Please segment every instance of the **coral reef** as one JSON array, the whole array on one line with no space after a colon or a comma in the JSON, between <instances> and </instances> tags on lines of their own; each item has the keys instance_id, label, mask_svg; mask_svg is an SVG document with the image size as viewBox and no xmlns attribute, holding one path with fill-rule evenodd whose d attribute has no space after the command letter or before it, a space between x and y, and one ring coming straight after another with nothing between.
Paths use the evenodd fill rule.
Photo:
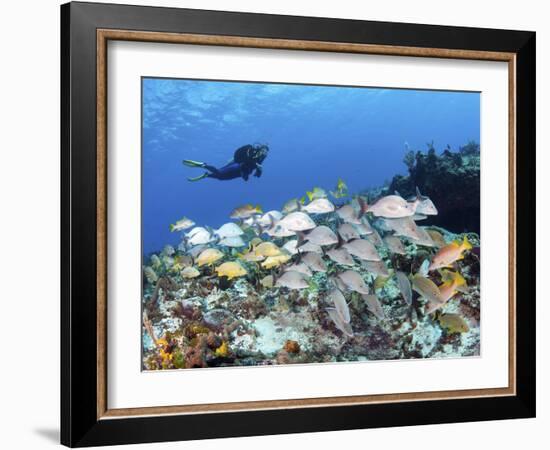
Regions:
<instances>
[{"instance_id":1,"label":"coral reef","mask_svg":"<svg viewBox=\"0 0 550 450\"><path fill-rule=\"evenodd\" d=\"M215 367L474 356L480 353L480 312L479 223L479 147L472 142L457 153L447 150L438 156L432 146L427 153L410 152L404 157L410 171L408 177L394 177L390 186L368 194L368 200L361 194L352 197L341 178L329 196L324 189L316 187L300 200L292 199L280 210L263 214L259 206L245 205L234 210L237 222L229 222L216 229L196 227L185 233L195 223L184 217L173 226L174 232L182 232L182 241L177 249L167 245L161 252L144 257L143 296L142 366L144 370L158 370ZM409 200L394 194L412 195Z\"/></svg>"},{"instance_id":2,"label":"coral reef","mask_svg":"<svg viewBox=\"0 0 550 450\"><path fill-rule=\"evenodd\" d=\"M438 208L440 214L429 218L426 224L435 225L457 232L471 231L479 234L480 226L480 149L478 143L471 142L454 152L449 147L438 155L433 145L429 143L427 152L409 150L405 155L404 162L408 169L409 176L396 175L391 181L388 188L380 194L392 193L396 191L405 197L414 196L416 187L425 195L429 196Z\"/></svg>"}]
</instances>

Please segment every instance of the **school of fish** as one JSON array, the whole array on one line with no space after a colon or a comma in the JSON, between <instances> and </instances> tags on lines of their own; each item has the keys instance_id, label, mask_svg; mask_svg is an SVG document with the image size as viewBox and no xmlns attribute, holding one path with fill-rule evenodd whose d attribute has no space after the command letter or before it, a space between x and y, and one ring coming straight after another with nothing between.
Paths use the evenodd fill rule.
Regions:
<instances>
[{"instance_id":1,"label":"school of fish","mask_svg":"<svg viewBox=\"0 0 550 450\"><path fill-rule=\"evenodd\" d=\"M304 195L289 200L279 209L265 210L258 204L243 204L228 212L228 221L215 228L202 224L197 225L193 219L184 216L170 225L170 230L182 237L176 248L168 245L158 254L151 255L143 269L144 284L154 287L163 282L162 269L168 267L168 274L189 286L206 282L210 289L228 289L241 279L259 292L269 292L287 299L306 292L314 292L319 313L319 326L328 326L337 338L347 341L360 339L364 321L369 320L382 324L392 317L384 289L391 284L396 287L403 310L409 311L407 320L414 321L418 313L430 318L447 335L458 335L468 332L473 324L457 308L461 297L470 291L462 272L462 260L474 249L466 234L449 240L449 235L436 227L422 226L423 220L438 213L431 199L417 191L415 196L405 200L398 192L371 200L364 195L351 196L344 181L339 179L333 191L315 187ZM417 263L404 265L399 261L412 261L416 255L424 255Z\"/></svg>"},{"instance_id":2,"label":"school of fish","mask_svg":"<svg viewBox=\"0 0 550 450\"><path fill-rule=\"evenodd\" d=\"M459 241L446 242L442 234L434 228L418 226L417 222L437 214L437 209L431 200L417 189L416 196L406 199L397 193L381 197L370 203L366 197L357 195L350 199L347 184L340 178L334 190L327 191L317 186L300 198L289 199L279 210L263 211L260 205L245 204L235 208L228 214L231 220L216 229L197 225L191 218L183 217L170 225L170 231L181 233L182 239L177 250L167 245L161 256L153 255L150 266L144 266L144 277L150 284L159 280L154 268L166 262L188 283L203 277L215 277L231 282L240 278L258 280L261 289L282 289L299 291L310 287L310 280L317 273L327 275L328 285L324 297L325 312L341 335L353 339L352 317L348 306L353 293L361 296L367 311L379 320L385 320L385 311L377 293L391 277L395 280L404 303L410 307L414 302L413 291L418 294L418 303L423 306L425 314L436 314L442 328L462 333L469 328L457 319L444 318L439 312L456 294L468 292L468 287L456 264L473 247L465 236ZM429 256L415 273L405 273L386 264L381 255L406 256L406 241L427 250Z\"/></svg>"}]
</instances>

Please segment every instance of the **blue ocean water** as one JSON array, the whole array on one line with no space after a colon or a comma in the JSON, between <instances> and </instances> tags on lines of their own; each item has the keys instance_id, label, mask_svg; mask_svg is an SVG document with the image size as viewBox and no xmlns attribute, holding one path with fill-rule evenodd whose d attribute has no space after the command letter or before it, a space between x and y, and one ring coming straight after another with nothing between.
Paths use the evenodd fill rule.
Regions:
<instances>
[{"instance_id":1,"label":"blue ocean water","mask_svg":"<svg viewBox=\"0 0 550 450\"><path fill-rule=\"evenodd\" d=\"M439 153L449 146L455 151L470 140L480 142L480 94L462 92L231 82L144 78L142 105L142 228L143 250L145 254L159 250L166 244L178 245L180 238L179 233L171 233L168 225L186 215L198 224L216 228L229 220L229 213L236 207L245 203L260 204L264 210L279 209L289 198L300 197L317 185L327 190L334 188L339 177L345 181L351 194L364 189L381 185L395 175L408 173L403 158L407 148L426 151L428 142L433 142ZM203 161L218 167L228 163L237 147L256 143L269 144L270 152L264 163L262 177L224 181L208 179L190 183L186 178L200 175L205 170L183 166L182 159Z\"/></svg>"}]
</instances>

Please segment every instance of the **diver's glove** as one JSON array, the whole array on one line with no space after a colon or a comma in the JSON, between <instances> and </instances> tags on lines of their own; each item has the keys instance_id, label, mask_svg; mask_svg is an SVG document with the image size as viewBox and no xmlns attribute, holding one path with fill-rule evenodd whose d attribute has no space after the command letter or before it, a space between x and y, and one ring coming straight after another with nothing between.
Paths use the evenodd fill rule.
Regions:
<instances>
[{"instance_id":1,"label":"diver's glove","mask_svg":"<svg viewBox=\"0 0 550 450\"><path fill-rule=\"evenodd\" d=\"M254 175L256 177L260 177L262 174L263 169L261 165L257 163L256 168Z\"/></svg>"}]
</instances>

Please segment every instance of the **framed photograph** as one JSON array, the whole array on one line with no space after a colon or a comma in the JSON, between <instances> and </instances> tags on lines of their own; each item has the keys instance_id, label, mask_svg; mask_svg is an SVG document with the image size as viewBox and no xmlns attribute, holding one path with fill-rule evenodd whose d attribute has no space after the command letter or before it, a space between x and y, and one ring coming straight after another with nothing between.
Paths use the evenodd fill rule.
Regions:
<instances>
[{"instance_id":1,"label":"framed photograph","mask_svg":"<svg viewBox=\"0 0 550 450\"><path fill-rule=\"evenodd\" d=\"M71 2L61 7L62 110L62 349L61 443L71 447L532 417L535 413L535 232L535 33L531 32Z\"/></svg>"}]
</instances>

